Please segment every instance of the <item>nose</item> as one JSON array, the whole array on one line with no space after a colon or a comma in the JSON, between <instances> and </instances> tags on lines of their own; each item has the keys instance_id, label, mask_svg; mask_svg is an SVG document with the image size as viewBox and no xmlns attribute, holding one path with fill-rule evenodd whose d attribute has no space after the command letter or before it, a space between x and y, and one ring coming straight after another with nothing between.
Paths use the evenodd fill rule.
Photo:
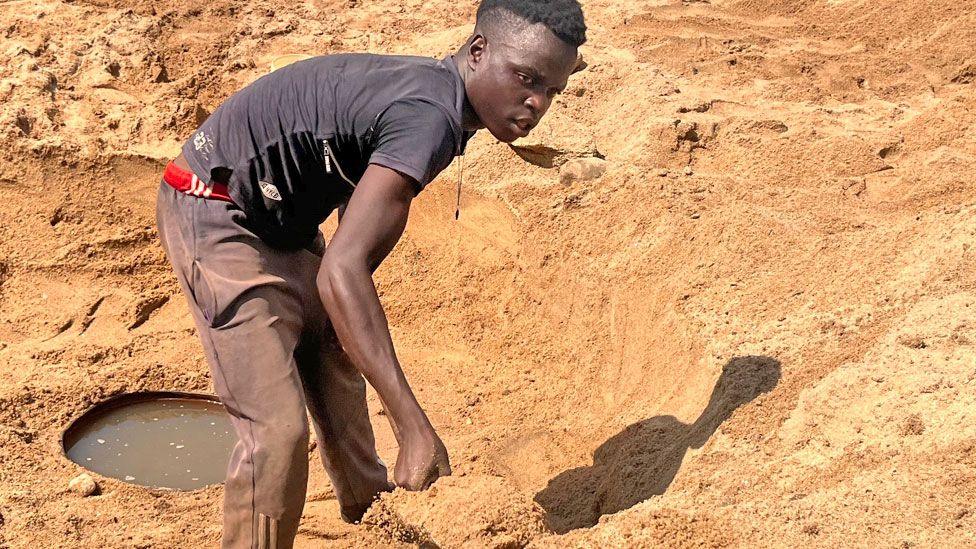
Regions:
<instances>
[{"instance_id":1,"label":"nose","mask_svg":"<svg viewBox=\"0 0 976 549\"><path fill-rule=\"evenodd\" d=\"M549 107L551 100L546 94L538 93L533 93L526 98L524 102L525 107L531 111L537 120L543 116Z\"/></svg>"}]
</instances>

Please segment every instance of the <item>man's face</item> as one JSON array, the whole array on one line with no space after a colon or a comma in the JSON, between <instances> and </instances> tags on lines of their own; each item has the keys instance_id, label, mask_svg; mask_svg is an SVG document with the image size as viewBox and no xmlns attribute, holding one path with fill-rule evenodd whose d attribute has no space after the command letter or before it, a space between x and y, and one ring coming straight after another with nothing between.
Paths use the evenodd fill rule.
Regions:
<instances>
[{"instance_id":1,"label":"man's face","mask_svg":"<svg viewBox=\"0 0 976 549\"><path fill-rule=\"evenodd\" d=\"M467 63L472 72L466 86L468 99L481 121L494 137L506 143L527 135L539 122L548 109L554 96L563 91L577 62L577 50L557 37L543 25L521 22L517 28L500 30L488 36L478 33L467 49Z\"/></svg>"}]
</instances>

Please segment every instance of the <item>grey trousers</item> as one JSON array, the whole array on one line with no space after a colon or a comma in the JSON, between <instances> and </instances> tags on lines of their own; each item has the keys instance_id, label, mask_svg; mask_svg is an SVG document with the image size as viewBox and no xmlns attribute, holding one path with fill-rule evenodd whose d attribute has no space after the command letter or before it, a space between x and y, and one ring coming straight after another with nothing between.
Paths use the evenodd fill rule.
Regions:
<instances>
[{"instance_id":1,"label":"grey trousers","mask_svg":"<svg viewBox=\"0 0 976 549\"><path fill-rule=\"evenodd\" d=\"M157 198L157 223L162 244L188 300L212 374L215 389L226 408L240 440L231 455L226 478L223 508L223 548L283 549L292 547L305 501L308 473L308 408L317 434L319 453L344 515L358 517L379 492L389 487L386 468L377 455L365 399L365 381L337 342L314 284L325 246L321 234L312 247L288 252L269 247L248 228L244 213L231 203L185 195L162 183Z\"/></svg>"}]
</instances>

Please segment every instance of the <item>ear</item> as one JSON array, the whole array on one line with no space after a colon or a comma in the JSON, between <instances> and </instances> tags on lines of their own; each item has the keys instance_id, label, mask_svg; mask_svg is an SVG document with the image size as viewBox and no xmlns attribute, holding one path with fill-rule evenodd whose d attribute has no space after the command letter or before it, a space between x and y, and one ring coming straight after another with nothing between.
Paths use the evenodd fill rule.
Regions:
<instances>
[{"instance_id":1,"label":"ear","mask_svg":"<svg viewBox=\"0 0 976 549\"><path fill-rule=\"evenodd\" d=\"M468 65L471 70L476 70L477 66L483 62L485 58L487 47L487 41L483 34L475 33L469 41L468 45L466 58Z\"/></svg>"},{"instance_id":2,"label":"ear","mask_svg":"<svg viewBox=\"0 0 976 549\"><path fill-rule=\"evenodd\" d=\"M575 66L570 74L574 74L583 70L587 68L588 64L585 61L582 54L580 52L577 57L576 65Z\"/></svg>"}]
</instances>

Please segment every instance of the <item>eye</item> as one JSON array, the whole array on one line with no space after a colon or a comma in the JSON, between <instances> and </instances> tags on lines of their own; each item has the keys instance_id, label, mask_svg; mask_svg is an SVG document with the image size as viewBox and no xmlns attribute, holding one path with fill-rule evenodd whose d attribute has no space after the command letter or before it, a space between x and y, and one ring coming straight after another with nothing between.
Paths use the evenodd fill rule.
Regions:
<instances>
[{"instance_id":1,"label":"eye","mask_svg":"<svg viewBox=\"0 0 976 549\"><path fill-rule=\"evenodd\" d=\"M523 73L519 72L517 75L523 85L530 87L535 83L531 77Z\"/></svg>"}]
</instances>

